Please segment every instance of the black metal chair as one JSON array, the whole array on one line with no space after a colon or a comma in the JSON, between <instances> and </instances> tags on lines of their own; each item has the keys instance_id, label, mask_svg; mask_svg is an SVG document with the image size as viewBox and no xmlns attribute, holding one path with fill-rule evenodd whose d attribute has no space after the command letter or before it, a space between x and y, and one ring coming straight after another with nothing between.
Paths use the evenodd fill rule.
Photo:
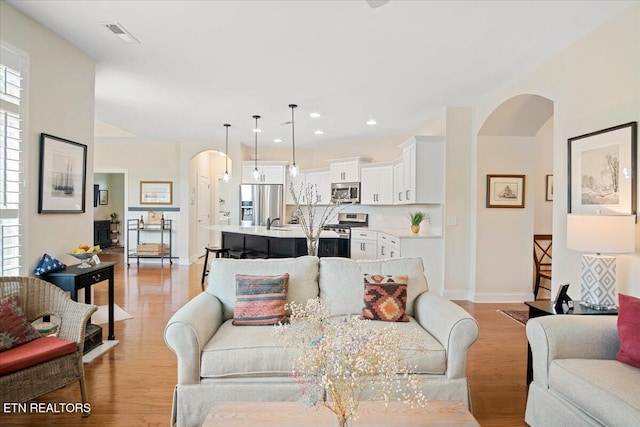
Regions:
<instances>
[{"instance_id":1,"label":"black metal chair","mask_svg":"<svg viewBox=\"0 0 640 427\"><path fill-rule=\"evenodd\" d=\"M201 281L201 287L204 292L204 284L205 278L208 274L209 271L208 266L208 258L210 253L214 253L216 258L229 258L230 252L229 248L205 247L205 256L203 269Z\"/></svg>"}]
</instances>

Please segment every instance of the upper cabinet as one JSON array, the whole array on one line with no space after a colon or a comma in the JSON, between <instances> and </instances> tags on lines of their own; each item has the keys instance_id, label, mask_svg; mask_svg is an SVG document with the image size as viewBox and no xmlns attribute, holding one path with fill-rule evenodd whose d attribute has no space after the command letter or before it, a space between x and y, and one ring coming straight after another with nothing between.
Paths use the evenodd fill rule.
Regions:
<instances>
[{"instance_id":1,"label":"upper cabinet","mask_svg":"<svg viewBox=\"0 0 640 427\"><path fill-rule=\"evenodd\" d=\"M330 204L331 200L331 190L330 171L327 169L320 169L316 170L306 170L306 181L307 185L316 185L317 190L319 198L318 204L322 205L326 205Z\"/></svg>"},{"instance_id":2,"label":"upper cabinet","mask_svg":"<svg viewBox=\"0 0 640 427\"><path fill-rule=\"evenodd\" d=\"M286 162L273 162L267 161L257 162L258 176L257 180L254 176L254 171L257 165L252 161L242 162L242 184L285 184Z\"/></svg>"},{"instance_id":3,"label":"upper cabinet","mask_svg":"<svg viewBox=\"0 0 640 427\"><path fill-rule=\"evenodd\" d=\"M289 173L287 176L287 183L284 189L285 195L286 204L295 204L291 191L290 187L292 185L296 195L299 199L299 203L303 204L306 203L305 193L304 190L306 182L306 172L299 169L297 176L293 178Z\"/></svg>"},{"instance_id":4,"label":"upper cabinet","mask_svg":"<svg viewBox=\"0 0 640 427\"><path fill-rule=\"evenodd\" d=\"M396 184L396 193L394 199L398 203L418 203L439 204L444 202L445 150L445 138L432 136L413 136L399 146L403 149L401 181Z\"/></svg>"},{"instance_id":5,"label":"upper cabinet","mask_svg":"<svg viewBox=\"0 0 640 427\"><path fill-rule=\"evenodd\" d=\"M345 158L341 159L329 160L330 166L330 183L351 182L360 182L360 165L366 162L359 157L352 157L350 158Z\"/></svg>"},{"instance_id":6,"label":"upper cabinet","mask_svg":"<svg viewBox=\"0 0 640 427\"><path fill-rule=\"evenodd\" d=\"M400 204L404 203L404 166L402 158L398 158L394 163L393 168L393 204Z\"/></svg>"},{"instance_id":7,"label":"upper cabinet","mask_svg":"<svg viewBox=\"0 0 640 427\"><path fill-rule=\"evenodd\" d=\"M361 169L361 204L375 205L380 204L389 205L394 203L394 190L393 186L394 170L393 164L387 163L363 165Z\"/></svg>"}]
</instances>

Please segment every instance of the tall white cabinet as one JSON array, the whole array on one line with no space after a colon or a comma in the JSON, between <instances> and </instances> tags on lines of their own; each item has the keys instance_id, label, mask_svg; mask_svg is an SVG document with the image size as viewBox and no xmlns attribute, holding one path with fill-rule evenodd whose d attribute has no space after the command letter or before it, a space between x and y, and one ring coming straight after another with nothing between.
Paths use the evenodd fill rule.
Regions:
<instances>
[{"instance_id":1,"label":"tall white cabinet","mask_svg":"<svg viewBox=\"0 0 640 427\"><path fill-rule=\"evenodd\" d=\"M399 146L403 149L401 172L399 166L396 170L399 180L396 184L396 193L394 198L397 204L442 204L444 200L445 154L445 138L434 136L413 136Z\"/></svg>"}]
</instances>

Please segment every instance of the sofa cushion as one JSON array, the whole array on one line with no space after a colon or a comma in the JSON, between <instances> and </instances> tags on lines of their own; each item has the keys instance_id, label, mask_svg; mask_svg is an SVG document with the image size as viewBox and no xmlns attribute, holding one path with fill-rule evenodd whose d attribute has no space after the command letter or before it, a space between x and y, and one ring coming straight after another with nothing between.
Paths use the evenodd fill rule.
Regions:
<instances>
[{"instance_id":1,"label":"sofa cushion","mask_svg":"<svg viewBox=\"0 0 640 427\"><path fill-rule=\"evenodd\" d=\"M398 322L408 322L409 318L406 313L407 287L407 276L373 275L365 274L364 279L364 307L359 318L363 319Z\"/></svg>"},{"instance_id":2,"label":"sofa cushion","mask_svg":"<svg viewBox=\"0 0 640 427\"><path fill-rule=\"evenodd\" d=\"M201 367L201 376L207 378L266 376L288 376L291 370L290 358L278 338L274 336L272 326L234 326L230 320L223 323L211 340L205 345L202 352ZM417 351L416 343L408 343L405 349L409 355L408 362L411 366L416 366L416 372L426 374L444 374L446 367L446 353L442 345L419 325L414 319L410 318L410 322L393 324L401 331L408 333L412 330L416 330L420 337L421 343L429 350L425 353ZM370 327L382 329L388 326L388 322L370 321Z\"/></svg>"},{"instance_id":3,"label":"sofa cushion","mask_svg":"<svg viewBox=\"0 0 640 427\"><path fill-rule=\"evenodd\" d=\"M33 340L40 338L41 336L33 326L29 323L24 314L19 295L14 293L0 299L0 352L2 352L27 343Z\"/></svg>"},{"instance_id":4,"label":"sofa cushion","mask_svg":"<svg viewBox=\"0 0 640 427\"><path fill-rule=\"evenodd\" d=\"M0 353L0 375L3 375L21 370L69 354L75 353L78 349L77 343L57 337L50 336L48 337L42 337L4 352Z\"/></svg>"},{"instance_id":5,"label":"sofa cushion","mask_svg":"<svg viewBox=\"0 0 640 427\"><path fill-rule=\"evenodd\" d=\"M406 312L411 317L414 312L414 301L422 293L428 290L427 283L424 273L422 258L404 258L381 260L353 260L345 258L320 258L320 296L327 304L333 315L360 314L363 307L363 279L365 274L394 275L404 275L408 277Z\"/></svg>"},{"instance_id":6,"label":"sofa cushion","mask_svg":"<svg viewBox=\"0 0 640 427\"><path fill-rule=\"evenodd\" d=\"M627 295L619 294L619 311L617 323L620 344L619 349L616 355L616 359L621 362L640 368L640 299Z\"/></svg>"},{"instance_id":7,"label":"sofa cushion","mask_svg":"<svg viewBox=\"0 0 640 427\"><path fill-rule=\"evenodd\" d=\"M233 324L237 326L244 325L274 325L285 319L285 308L289 274L286 273L281 275L270 276L236 275L237 284L236 293L237 298L234 309L234 317Z\"/></svg>"},{"instance_id":8,"label":"sofa cushion","mask_svg":"<svg viewBox=\"0 0 640 427\"><path fill-rule=\"evenodd\" d=\"M305 256L297 258L273 259L238 259L218 258L211 261L206 292L215 296L222 302L224 319L232 319L236 298L236 274L263 275L276 275L288 273L290 277L287 294L287 302L293 301L301 303L305 302L309 299L318 297L319 293L318 284L318 257Z\"/></svg>"},{"instance_id":9,"label":"sofa cushion","mask_svg":"<svg viewBox=\"0 0 640 427\"><path fill-rule=\"evenodd\" d=\"M640 394L636 385L640 382L640 369L624 364L615 360L589 359L556 359L551 364L549 371L549 386L551 390L569 401L603 425L612 426L618 426L629 425L630 420L640 420Z\"/></svg>"},{"instance_id":10,"label":"sofa cushion","mask_svg":"<svg viewBox=\"0 0 640 427\"><path fill-rule=\"evenodd\" d=\"M277 337L273 336L273 326L233 326L231 319L222 324L210 341L205 345L202 351L201 370L201 377L273 376L288 376L291 369L291 363Z\"/></svg>"}]
</instances>

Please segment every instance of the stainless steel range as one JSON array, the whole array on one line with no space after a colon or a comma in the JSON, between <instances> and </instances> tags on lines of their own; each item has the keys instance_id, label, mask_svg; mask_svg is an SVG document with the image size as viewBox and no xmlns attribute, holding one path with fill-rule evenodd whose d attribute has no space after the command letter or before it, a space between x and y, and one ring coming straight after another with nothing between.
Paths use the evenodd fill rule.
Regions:
<instances>
[{"instance_id":1,"label":"stainless steel range","mask_svg":"<svg viewBox=\"0 0 640 427\"><path fill-rule=\"evenodd\" d=\"M364 227L368 226L368 214L364 213L338 213L338 224L328 224L323 227L324 230L330 230L335 232L339 236L339 241L336 248L333 248L334 255L329 256L333 256L350 257L350 248L351 228L356 227Z\"/></svg>"}]
</instances>

